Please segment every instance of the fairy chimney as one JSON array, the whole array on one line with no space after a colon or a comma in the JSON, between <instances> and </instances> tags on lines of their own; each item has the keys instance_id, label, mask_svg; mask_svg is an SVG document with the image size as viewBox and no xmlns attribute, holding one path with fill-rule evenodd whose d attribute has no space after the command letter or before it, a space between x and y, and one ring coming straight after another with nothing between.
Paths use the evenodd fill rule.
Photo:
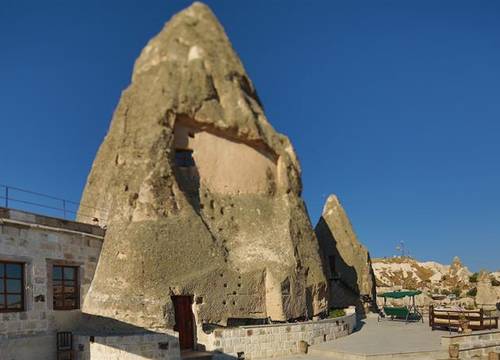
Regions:
<instances>
[{"instance_id":1,"label":"fairy chimney","mask_svg":"<svg viewBox=\"0 0 500 360\"><path fill-rule=\"evenodd\" d=\"M358 306L359 311L363 309L362 299L365 299L367 306L373 306L376 298L375 278L368 250L359 242L349 219L337 196L331 194L325 203L322 215L315 229L316 235L320 244L320 251L324 265L325 275L329 281L329 299L330 307L338 308L353 305Z\"/></svg>"},{"instance_id":2,"label":"fairy chimney","mask_svg":"<svg viewBox=\"0 0 500 360\"><path fill-rule=\"evenodd\" d=\"M148 328L171 328L175 322L174 297L183 295L191 297L197 323L213 323L225 325L230 319L267 318L282 320L314 316L326 310L326 282L322 269L317 241L301 197L301 169L289 138L274 131L265 115L256 91L222 27L208 7L200 3L194 4L173 17L157 35L149 41L136 61L130 86L123 92L107 134L95 158L83 195L78 220L89 222L96 217L107 228L104 244L93 282L83 305L83 312L109 317Z\"/></svg>"}]
</instances>

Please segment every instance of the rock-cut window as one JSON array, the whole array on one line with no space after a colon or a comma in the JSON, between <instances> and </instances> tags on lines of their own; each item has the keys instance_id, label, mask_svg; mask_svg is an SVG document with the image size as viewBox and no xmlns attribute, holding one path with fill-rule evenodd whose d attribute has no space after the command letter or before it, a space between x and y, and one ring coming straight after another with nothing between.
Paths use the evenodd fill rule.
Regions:
<instances>
[{"instance_id":1,"label":"rock-cut window","mask_svg":"<svg viewBox=\"0 0 500 360\"><path fill-rule=\"evenodd\" d=\"M0 261L0 312L19 312L24 310L24 263Z\"/></svg>"},{"instance_id":2,"label":"rock-cut window","mask_svg":"<svg viewBox=\"0 0 500 360\"><path fill-rule=\"evenodd\" d=\"M175 165L178 167L191 167L195 166L195 164L193 156L193 152L192 150L176 149L175 154Z\"/></svg>"},{"instance_id":3,"label":"rock-cut window","mask_svg":"<svg viewBox=\"0 0 500 360\"><path fill-rule=\"evenodd\" d=\"M72 266L68 266L54 265L52 273L53 287L53 306L54 310L71 310L79 308L78 274L78 267Z\"/></svg>"}]
</instances>

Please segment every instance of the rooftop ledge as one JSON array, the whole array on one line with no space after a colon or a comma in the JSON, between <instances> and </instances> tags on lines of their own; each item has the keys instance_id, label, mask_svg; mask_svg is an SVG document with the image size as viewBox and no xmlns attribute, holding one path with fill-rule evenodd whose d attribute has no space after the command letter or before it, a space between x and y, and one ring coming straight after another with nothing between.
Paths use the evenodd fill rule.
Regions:
<instances>
[{"instance_id":1,"label":"rooftop ledge","mask_svg":"<svg viewBox=\"0 0 500 360\"><path fill-rule=\"evenodd\" d=\"M337 322L344 322L355 315L355 313L350 313L352 314L347 314L339 317L333 318L329 318L314 320L291 322L277 323L257 325L244 325L232 328L227 328L223 330L240 328L241 329L267 328L270 327L281 327L301 325L318 324Z\"/></svg>"},{"instance_id":2,"label":"rooftop ledge","mask_svg":"<svg viewBox=\"0 0 500 360\"><path fill-rule=\"evenodd\" d=\"M52 217L8 208L0 207L0 224L7 223L30 226L49 229L51 230L75 233L86 234L98 238L104 238L105 233L105 229L98 226L79 222Z\"/></svg>"}]
</instances>

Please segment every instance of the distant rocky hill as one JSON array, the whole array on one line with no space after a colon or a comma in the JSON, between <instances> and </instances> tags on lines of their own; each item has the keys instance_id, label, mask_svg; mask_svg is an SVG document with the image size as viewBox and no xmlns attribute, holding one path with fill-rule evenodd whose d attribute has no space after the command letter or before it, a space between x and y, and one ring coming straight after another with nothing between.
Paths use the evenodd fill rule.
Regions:
<instances>
[{"instance_id":1,"label":"distant rocky hill","mask_svg":"<svg viewBox=\"0 0 500 360\"><path fill-rule=\"evenodd\" d=\"M469 278L472 274L467 267L463 266L459 258L455 258L451 265L444 265L433 261L421 262L409 257L393 257L395 258L373 259L372 264L375 272L377 287L381 288L388 287L399 287L409 289L417 289L436 290L438 293L445 289L450 291L457 287L464 289L469 288Z\"/></svg>"},{"instance_id":2,"label":"distant rocky hill","mask_svg":"<svg viewBox=\"0 0 500 360\"><path fill-rule=\"evenodd\" d=\"M419 301L422 305L437 300L451 303L456 296L455 301L468 306L496 306L500 301L500 271L492 272L482 271L478 273L474 273L464 266L458 257L454 258L450 266L431 261L424 262L408 257L395 257L391 258L384 258L372 259L372 264L376 279L377 293L401 289L418 289L424 292Z\"/></svg>"}]
</instances>

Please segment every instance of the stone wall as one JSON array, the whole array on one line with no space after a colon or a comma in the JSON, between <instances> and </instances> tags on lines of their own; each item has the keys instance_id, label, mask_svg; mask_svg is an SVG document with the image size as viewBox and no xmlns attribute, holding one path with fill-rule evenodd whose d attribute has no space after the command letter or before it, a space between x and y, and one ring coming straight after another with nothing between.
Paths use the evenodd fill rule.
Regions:
<instances>
[{"instance_id":1,"label":"stone wall","mask_svg":"<svg viewBox=\"0 0 500 360\"><path fill-rule=\"evenodd\" d=\"M54 334L42 334L21 336L10 336L0 335L0 360L51 360L56 359L56 343Z\"/></svg>"},{"instance_id":2,"label":"stone wall","mask_svg":"<svg viewBox=\"0 0 500 360\"><path fill-rule=\"evenodd\" d=\"M483 358L488 358L488 354L492 352L500 353L500 330L496 330L494 331L488 331L474 332L470 334L446 335L442 336L441 343L444 350L447 350L451 344L459 344L460 359Z\"/></svg>"},{"instance_id":3,"label":"stone wall","mask_svg":"<svg viewBox=\"0 0 500 360\"><path fill-rule=\"evenodd\" d=\"M301 339L311 345L333 340L351 334L356 326L356 315L354 311L349 311L348 315L338 318L304 322L241 327L230 329L216 329L205 339L198 340L205 343L207 350L221 353L214 358L223 358L229 356L237 357L244 354L245 359L252 359L276 357L299 353L299 344Z\"/></svg>"},{"instance_id":4,"label":"stone wall","mask_svg":"<svg viewBox=\"0 0 500 360\"><path fill-rule=\"evenodd\" d=\"M79 272L80 305L87 292L93 277L101 249L104 231L96 226L42 216L0 207L0 260L24 262L24 311L18 312L0 313L0 352L8 360L32 359L29 354L23 355L27 351L26 344L41 344L37 348L37 359L52 359L55 351L55 331L71 331L81 316L80 310L55 311L53 307L52 290L52 266L56 264L61 265L78 266Z\"/></svg>"},{"instance_id":5,"label":"stone wall","mask_svg":"<svg viewBox=\"0 0 500 360\"><path fill-rule=\"evenodd\" d=\"M155 360L164 359L175 360L180 359L180 355L178 338L173 332L169 334L150 333L134 335L98 336L92 337L84 335L75 336L76 360L129 360L144 359Z\"/></svg>"}]
</instances>

